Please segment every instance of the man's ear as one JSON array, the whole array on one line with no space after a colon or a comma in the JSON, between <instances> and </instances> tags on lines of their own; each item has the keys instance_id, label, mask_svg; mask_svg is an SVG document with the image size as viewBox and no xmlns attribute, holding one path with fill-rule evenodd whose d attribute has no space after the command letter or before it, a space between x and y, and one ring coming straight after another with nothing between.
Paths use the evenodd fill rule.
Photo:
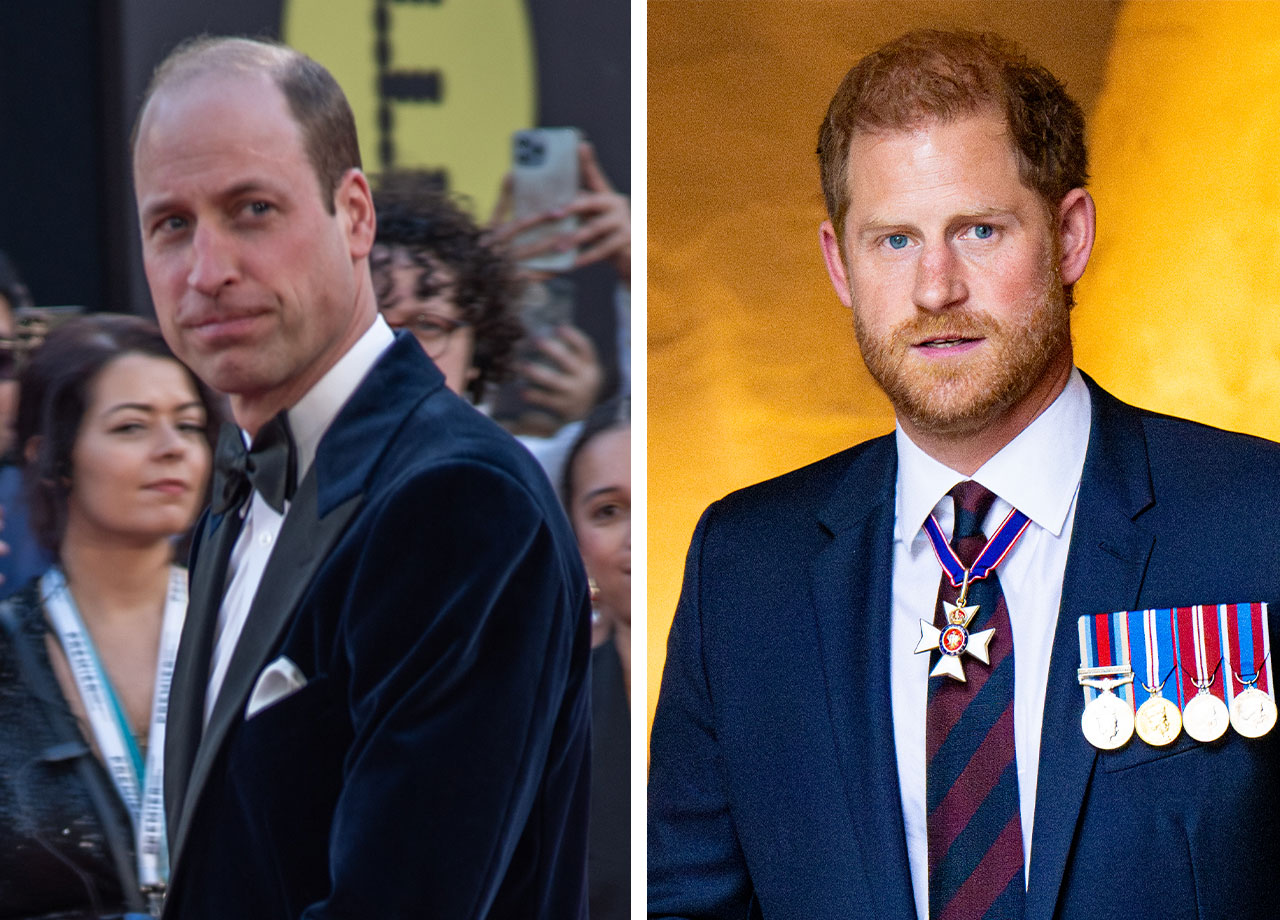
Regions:
<instances>
[{"instance_id":1,"label":"man's ear","mask_svg":"<svg viewBox=\"0 0 1280 920\"><path fill-rule=\"evenodd\" d=\"M1091 253L1096 231L1096 211L1093 199L1084 188L1076 188L1069 191L1058 206L1057 227L1060 244L1060 256L1059 267L1062 283L1071 286L1080 279L1084 272Z\"/></svg>"},{"instance_id":2,"label":"man's ear","mask_svg":"<svg viewBox=\"0 0 1280 920\"><path fill-rule=\"evenodd\" d=\"M376 220L371 191L367 179L361 170L353 168L345 172L334 193L335 214L343 221L353 259L360 259L368 256L376 236Z\"/></svg>"},{"instance_id":3,"label":"man's ear","mask_svg":"<svg viewBox=\"0 0 1280 920\"><path fill-rule=\"evenodd\" d=\"M826 219L820 226L820 244L830 280L841 302L847 307L852 308L852 302L846 265L844 261L841 243L831 221Z\"/></svg>"}]
</instances>

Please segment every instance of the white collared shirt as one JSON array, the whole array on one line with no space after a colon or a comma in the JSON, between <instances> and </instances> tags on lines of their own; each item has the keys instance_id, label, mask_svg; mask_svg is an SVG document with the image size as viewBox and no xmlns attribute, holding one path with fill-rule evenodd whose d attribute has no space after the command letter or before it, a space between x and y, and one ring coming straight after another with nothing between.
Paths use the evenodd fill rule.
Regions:
<instances>
[{"instance_id":1,"label":"white collared shirt","mask_svg":"<svg viewBox=\"0 0 1280 920\"><path fill-rule=\"evenodd\" d=\"M276 512L255 489L243 510L243 526L232 551L227 572L227 585L219 611L204 710L204 721L207 725L234 651L244 627L253 600L289 507L287 501L283 514ZM340 410L395 338L382 316L378 314L369 328L338 361L288 412L289 425L294 438L297 481L301 482L313 462L321 438ZM241 431L247 445L250 440L248 434Z\"/></svg>"},{"instance_id":2,"label":"white collared shirt","mask_svg":"<svg viewBox=\"0 0 1280 920\"><path fill-rule=\"evenodd\" d=\"M913 652L921 636L920 620L932 621L942 571L922 526L931 512L949 539L954 525L954 501L946 494L956 483L971 477L998 496L982 527L988 537L1014 506L1032 521L997 572L1008 605L1015 650L1014 733L1025 858L1029 867L1043 707L1077 497L1089 435L1091 398L1079 371L1074 369L1060 396L1013 440L968 478L928 456L898 427L895 434L898 454L892 587L891 681L893 729L910 867L918 918L928 918L928 867L926 813L926 711L929 655ZM971 658L965 667L982 666Z\"/></svg>"}]
</instances>

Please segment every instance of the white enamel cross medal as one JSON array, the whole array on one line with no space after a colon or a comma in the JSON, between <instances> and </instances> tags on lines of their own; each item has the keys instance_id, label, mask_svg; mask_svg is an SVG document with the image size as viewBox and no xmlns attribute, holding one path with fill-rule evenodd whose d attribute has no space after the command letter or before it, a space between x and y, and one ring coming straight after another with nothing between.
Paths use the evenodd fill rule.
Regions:
<instances>
[{"instance_id":1,"label":"white enamel cross medal","mask_svg":"<svg viewBox=\"0 0 1280 920\"><path fill-rule=\"evenodd\" d=\"M979 610L979 605L962 606L964 599L962 594L961 605L943 602L944 612L948 625L941 630L928 621L920 619L921 637L915 649L916 653L929 652L937 648L941 653L939 660L930 673L930 677L945 675L962 682L967 681L962 664L962 656L967 653L985 664L990 664L989 645L996 631L991 629L970 633L968 627Z\"/></svg>"},{"instance_id":2,"label":"white enamel cross medal","mask_svg":"<svg viewBox=\"0 0 1280 920\"><path fill-rule=\"evenodd\" d=\"M1011 510L992 537L978 553L971 566L966 568L950 545L933 515L927 517L923 527L943 571L945 579L960 592L955 603L942 601L946 624L941 630L926 619L920 619L921 636L914 653L925 653L936 649L941 652L938 662L930 672L930 677L945 675L961 682L967 682L961 659L965 654L970 655L986 665L990 665L989 646L995 634L994 628L971 633L968 628L979 610L979 605L965 605L970 584L990 575L1029 526L1030 520L1015 508Z\"/></svg>"}]
</instances>

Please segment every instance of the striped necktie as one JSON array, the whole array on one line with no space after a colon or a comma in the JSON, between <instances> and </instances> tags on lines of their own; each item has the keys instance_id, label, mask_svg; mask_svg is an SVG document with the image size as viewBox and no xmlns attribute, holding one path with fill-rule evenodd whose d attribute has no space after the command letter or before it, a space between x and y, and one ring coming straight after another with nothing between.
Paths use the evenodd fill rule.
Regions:
<instances>
[{"instance_id":1,"label":"striped necktie","mask_svg":"<svg viewBox=\"0 0 1280 920\"><path fill-rule=\"evenodd\" d=\"M995 629L988 667L969 659L964 683L943 675L930 679L926 730L929 899L931 920L1021 920L1024 911L1025 876L1013 723L1014 689L1013 641L1007 606L996 573L970 584L965 605L980 605L970 630ZM955 524L951 545L967 569L987 542L981 526L996 496L977 482L967 481L956 485L949 493L955 500ZM935 611L935 626L946 628L942 602L956 603L959 593L944 574Z\"/></svg>"}]
</instances>

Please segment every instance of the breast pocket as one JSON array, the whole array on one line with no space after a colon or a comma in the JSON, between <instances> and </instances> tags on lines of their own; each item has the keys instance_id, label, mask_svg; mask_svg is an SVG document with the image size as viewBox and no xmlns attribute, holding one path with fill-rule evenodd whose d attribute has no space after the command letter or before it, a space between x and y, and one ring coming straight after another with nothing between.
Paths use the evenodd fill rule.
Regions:
<instances>
[{"instance_id":1,"label":"breast pocket","mask_svg":"<svg viewBox=\"0 0 1280 920\"><path fill-rule=\"evenodd\" d=\"M1183 731L1175 740L1166 746L1157 747L1145 743L1135 734L1125 746L1119 750L1099 752L1098 761L1099 767L1106 772L1117 772L1172 757L1178 757L1194 753L1203 749L1206 745L1196 741ZM1227 742L1230 734L1225 737L1209 746L1220 745Z\"/></svg>"},{"instance_id":2,"label":"breast pocket","mask_svg":"<svg viewBox=\"0 0 1280 920\"><path fill-rule=\"evenodd\" d=\"M244 721L238 733L234 747L251 749L258 757L270 756L270 752L279 749L286 751L294 745L314 746L315 738L324 735L324 726L333 720L337 704L332 691L332 682L323 674L310 679L305 686L269 704Z\"/></svg>"},{"instance_id":3,"label":"breast pocket","mask_svg":"<svg viewBox=\"0 0 1280 920\"><path fill-rule=\"evenodd\" d=\"M279 850L280 858L288 862L305 859L304 853L322 850L328 840L334 807L342 787L343 765L352 740L346 709L330 678L317 676L301 689L267 707L237 727L227 749L227 768L231 789L243 814L250 816L254 826L272 837L270 848Z\"/></svg>"}]
</instances>

